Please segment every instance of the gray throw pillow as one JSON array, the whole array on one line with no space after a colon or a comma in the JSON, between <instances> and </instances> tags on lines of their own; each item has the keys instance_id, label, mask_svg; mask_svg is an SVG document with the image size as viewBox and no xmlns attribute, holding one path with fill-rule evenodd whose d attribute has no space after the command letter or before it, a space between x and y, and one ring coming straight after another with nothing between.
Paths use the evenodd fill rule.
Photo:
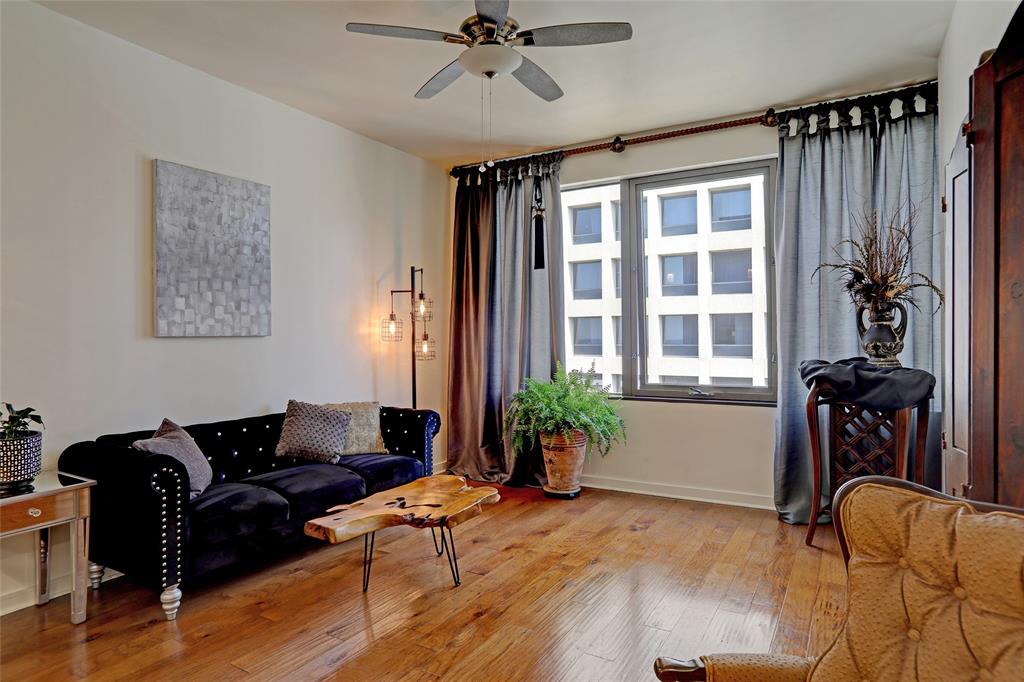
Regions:
<instances>
[{"instance_id":1,"label":"gray throw pillow","mask_svg":"<svg viewBox=\"0 0 1024 682\"><path fill-rule=\"evenodd\" d=\"M190 499L193 499L203 492L212 482L213 474L210 464L194 440L185 430L175 423L165 418L151 438L134 441L133 448L155 454L167 455L183 463L189 476L190 488Z\"/></svg>"},{"instance_id":2,"label":"gray throw pillow","mask_svg":"<svg viewBox=\"0 0 1024 682\"><path fill-rule=\"evenodd\" d=\"M280 438L275 451L275 456L287 456L305 458L327 463L336 463L344 450L351 417L349 412L334 410L319 405L290 400L287 407Z\"/></svg>"},{"instance_id":3,"label":"gray throw pillow","mask_svg":"<svg viewBox=\"0 0 1024 682\"><path fill-rule=\"evenodd\" d=\"M351 417L344 449L342 455L371 453L376 454L383 454L388 453L384 445L380 427L380 402L349 402L347 403L334 403L324 404L326 408L350 413Z\"/></svg>"}]
</instances>

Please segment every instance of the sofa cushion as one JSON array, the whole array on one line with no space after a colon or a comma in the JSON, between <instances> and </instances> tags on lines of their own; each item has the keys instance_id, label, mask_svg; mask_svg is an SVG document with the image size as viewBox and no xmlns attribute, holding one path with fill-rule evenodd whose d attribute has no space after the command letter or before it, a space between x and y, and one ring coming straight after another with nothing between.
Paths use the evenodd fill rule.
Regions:
<instances>
[{"instance_id":1,"label":"sofa cushion","mask_svg":"<svg viewBox=\"0 0 1024 682\"><path fill-rule=\"evenodd\" d=\"M227 540L263 532L271 532L274 527L289 521L289 505L286 499L272 490L264 487L242 483L211 484L204 492L189 503L188 521L190 541L207 546L218 544Z\"/></svg>"},{"instance_id":2,"label":"sofa cushion","mask_svg":"<svg viewBox=\"0 0 1024 682\"><path fill-rule=\"evenodd\" d=\"M424 475L423 463L418 460L406 456L373 454L356 454L343 456L339 459L338 464L359 474L366 481L367 495L410 482Z\"/></svg>"},{"instance_id":3,"label":"sofa cushion","mask_svg":"<svg viewBox=\"0 0 1024 682\"><path fill-rule=\"evenodd\" d=\"M273 491L286 499L291 507L291 519L296 522L301 522L324 515L327 509L336 505L349 503L366 495L367 485L360 476L346 468L331 464L309 464L270 472L244 479L245 483L263 487Z\"/></svg>"},{"instance_id":4,"label":"sofa cushion","mask_svg":"<svg viewBox=\"0 0 1024 682\"><path fill-rule=\"evenodd\" d=\"M151 453L167 455L183 463L189 476L190 490L190 499L194 499L211 484L213 477L211 465L192 437L181 427L165 417L157 430L150 438L133 441L133 448Z\"/></svg>"},{"instance_id":5,"label":"sofa cushion","mask_svg":"<svg viewBox=\"0 0 1024 682\"><path fill-rule=\"evenodd\" d=\"M343 452L352 413L327 408L319 405L289 399L279 441L274 452L279 457L301 457L327 463L335 462Z\"/></svg>"}]
</instances>

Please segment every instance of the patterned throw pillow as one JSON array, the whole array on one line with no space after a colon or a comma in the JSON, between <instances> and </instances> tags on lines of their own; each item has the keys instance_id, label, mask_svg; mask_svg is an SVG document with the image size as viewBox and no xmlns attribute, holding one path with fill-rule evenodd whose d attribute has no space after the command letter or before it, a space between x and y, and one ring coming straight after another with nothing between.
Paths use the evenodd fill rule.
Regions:
<instances>
[{"instance_id":1,"label":"patterned throw pillow","mask_svg":"<svg viewBox=\"0 0 1024 682\"><path fill-rule=\"evenodd\" d=\"M380 426L380 402L375 402L327 403L324 407L334 410L349 412L351 417L343 455L355 454L380 453L386 453Z\"/></svg>"},{"instance_id":2,"label":"patterned throw pillow","mask_svg":"<svg viewBox=\"0 0 1024 682\"><path fill-rule=\"evenodd\" d=\"M192 437L177 424L165 418L151 438L134 441L133 448L155 454L163 454L178 460L184 464L189 475L190 489L190 499L193 499L203 492L212 482L213 474L210 464Z\"/></svg>"},{"instance_id":3,"label":"patterned throw pillow","mask_svg":"<svg viewBox=\"0 0 1024 682\"><path fill-rule=\"evenodd\" d=\"M280 438L275 451L276 456L289 456L310 459L327 463L337 462L345 447L351 416L349 412L334 410L318 405L298 401L289 400Z\"/></svg>"}]
</instances>

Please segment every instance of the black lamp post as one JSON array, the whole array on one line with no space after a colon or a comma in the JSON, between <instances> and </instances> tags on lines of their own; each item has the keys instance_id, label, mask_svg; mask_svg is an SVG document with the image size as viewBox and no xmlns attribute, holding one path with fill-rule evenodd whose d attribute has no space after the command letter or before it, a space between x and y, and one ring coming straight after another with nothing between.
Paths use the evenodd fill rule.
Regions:
<instances>
[{"instance_id":1,"label":"black lamp post","mask_svg":"<svg viewBox=\"0 0 1024 682\"><path fill-rule=\"evenodd\" d=\"M412 408L417 408L417 360L432 360L436 358L435 340L426 332L426 322L433 320L433 301L424 294L422 286L423 268L410 266L410 289L391 289L391 313L381 321L380 333L382 341L398 342L403 339L402 321L394 312L394 295L409 293L411 308L410 312L411 326L410 340L411 346L411 362ZM417 335L417 321L423 324L422 334ZM418 292L416 284L417 273L420 278L420 286Z\"/></svg>"}]
</instances>

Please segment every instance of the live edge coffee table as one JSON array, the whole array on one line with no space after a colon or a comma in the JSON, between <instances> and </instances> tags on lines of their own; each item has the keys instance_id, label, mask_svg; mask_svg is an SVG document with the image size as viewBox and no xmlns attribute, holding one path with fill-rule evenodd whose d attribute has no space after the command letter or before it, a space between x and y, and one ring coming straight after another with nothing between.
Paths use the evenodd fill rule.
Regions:
<instances>
[{"instance_id":1,"label":"live edge coffee table","mask_svg":"<svg viewBox=\"0 0 1024 682\"><path fill-rule=\"evenodd\" d=\"M450 475L437 475L419 479L411 483L374 494L351 504L337 506L327 510L328 516L312 519L305 524L304 531L309 536L337 544L363 535L364 541L363 570L363 592L368 589L376 531L392 526L405 525L417 528L430 528L436 555L446 554L455 586L461 583L452 527L480 514L482 505L496 503L500 498L498 491L491 487L469 487L463 477ZM435 528L439 529L440 545L435 532Z\"/></svg>"}]
</instances>

